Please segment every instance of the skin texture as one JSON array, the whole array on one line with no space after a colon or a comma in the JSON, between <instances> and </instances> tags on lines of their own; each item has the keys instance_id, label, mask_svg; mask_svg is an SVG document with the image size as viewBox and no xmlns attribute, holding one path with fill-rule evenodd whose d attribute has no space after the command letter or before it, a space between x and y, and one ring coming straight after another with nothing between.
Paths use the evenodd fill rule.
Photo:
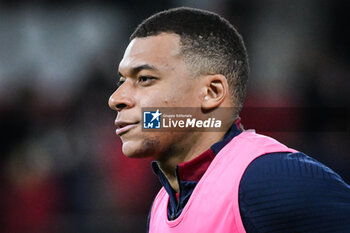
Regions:
<instances>
[{"instance_id":1,"label":"skin texture","mask_svg":"<svg viewBox=\"0 0 350 233\"><path fill-rule=\"evenodd\" d=\"M180 52L180 38L177 34L169 33L162 33L158 35L142 38L136 38L131 41L126 50L123 58L119 65L120 80L122 84L111 96L109 100L109 106L117 112L116 124L121 121L130 123L130 129L119 135L123 143L122 150L126 156L135 158L152 156L157 160L173 188L177 191L178 187L175 174L175 166L181 162L191 160L206 150L214 143L222 139L226 132L159 132L155 131L149 132L142 132L142 107L200 107L204 110L213 110L220 107L233 107L232 101L229 96L227 80L223 75L218 74L202 75L195 78L183 59ZM223 116L223 123L228 130L233 121L232 115Z\"/></svg>"}]
</instances>

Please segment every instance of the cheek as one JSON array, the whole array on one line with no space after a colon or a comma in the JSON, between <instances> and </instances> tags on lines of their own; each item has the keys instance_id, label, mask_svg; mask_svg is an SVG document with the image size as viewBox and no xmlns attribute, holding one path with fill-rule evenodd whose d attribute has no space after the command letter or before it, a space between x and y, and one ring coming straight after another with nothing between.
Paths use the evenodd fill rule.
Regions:
<instances>
[{"instance_id":1,"label":"cheek","mask_svg":"<svg viewBox=\"0 0 350 233\"><path fill-rule=\"evenodd\" d=\"M139 99L140 107L158 107L171 106L175 104L179 98L174 91L170 89L171 90L162 87L158 87L157 90L150 90L141 95L137 96L137 99Z\"/></svg>"},{"instance_id":2,"label":"cheek","mask_svg":"<svg viewBox=\"0 0 350 233\"><path fill-rule=\"evenodd\" d=\"M196 96L196 87L190 82L180 82L178 79L178 82L167 83L167 84L156 86L153 88L145 89L141 92L138 93L135 97L135 99L138 99L141 107L149 107L180 106L187 105L190 103L195 103Z\"/></svg>"}]
</instances>

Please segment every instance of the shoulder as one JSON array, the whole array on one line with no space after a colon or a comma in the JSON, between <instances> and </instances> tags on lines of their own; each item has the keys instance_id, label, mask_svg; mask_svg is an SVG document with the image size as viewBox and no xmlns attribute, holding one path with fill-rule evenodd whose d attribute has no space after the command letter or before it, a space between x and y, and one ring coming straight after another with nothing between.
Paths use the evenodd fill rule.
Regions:
<instances>
[{"instance_id":1,"label":"shoulder","mask_svg":"<svg viewBox=\"0 0 350 233\"><path fill-rule=\"evenodd\" d=\"M329 168L316 160L302 153L298 152L296 153L272 153L261 156L254 160L247 168L241 180L239 191L239 202L242 219L247 232L321 232L325 231L336 232L344 232L344 228L350 231L350 224L346 223L350 216L350 188L342 179L339 175Z\"/></svg>"},{"instance_id":2,"label":"shoulder","mask_svg":"<svg viewBox=\"0 0 350 233\"><path fill-rule=\"evenodd\" d=\"M340 182L344 182L339 175L325 165L321 163L313 158L308 156L301 152L292 153L284 152L279 152L275 153L270 153L260 156L250 163L245 172L242 178L242 180L250 181L250 178L255 177L257 178L262 177L261 175L266 178L279 180L281 179L291 179L291 181L295 181L295 179L300 178L305 182L316 179L337 181Z\"/></svg>"}]
</instances>

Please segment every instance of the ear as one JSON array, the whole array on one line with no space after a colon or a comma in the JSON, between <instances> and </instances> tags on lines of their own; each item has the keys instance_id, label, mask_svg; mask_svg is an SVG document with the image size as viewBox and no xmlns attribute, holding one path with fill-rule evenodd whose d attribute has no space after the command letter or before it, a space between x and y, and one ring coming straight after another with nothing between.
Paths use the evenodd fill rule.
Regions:
<instances>
[{"instance_id":1,"label":"ear","mask_svg":"<svg viewBox=\"0 0 350 233\"><path fill-rule=\"evenodd\" d=\"M203 87L204 89L204 95L201 106L204 109L209 110L217 107L221 105L226 98L227 100L229 93L229 89L227 80L225 76L220 74L216 74L214 75L207 75L204 77L205 86Z\"/></svg>"}]
</instances>

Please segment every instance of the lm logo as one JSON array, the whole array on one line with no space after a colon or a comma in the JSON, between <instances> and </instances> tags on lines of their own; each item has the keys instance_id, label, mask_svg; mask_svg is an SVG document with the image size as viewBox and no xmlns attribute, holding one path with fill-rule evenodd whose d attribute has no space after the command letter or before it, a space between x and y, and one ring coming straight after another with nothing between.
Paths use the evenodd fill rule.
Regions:
<instances>
[{"instance_id":1,"label":"lm logo","mask_svg":"<svg viewBox=\"0 0 350 233\"><path fill-rule=\"evenodd\" d=\"M146 129L159 129L161 126L161 122L160 117L162 113L158 111L160 110L158 108L157 111L144 111L143 114L143 128Z\"/></svg>"}]
</instances>

